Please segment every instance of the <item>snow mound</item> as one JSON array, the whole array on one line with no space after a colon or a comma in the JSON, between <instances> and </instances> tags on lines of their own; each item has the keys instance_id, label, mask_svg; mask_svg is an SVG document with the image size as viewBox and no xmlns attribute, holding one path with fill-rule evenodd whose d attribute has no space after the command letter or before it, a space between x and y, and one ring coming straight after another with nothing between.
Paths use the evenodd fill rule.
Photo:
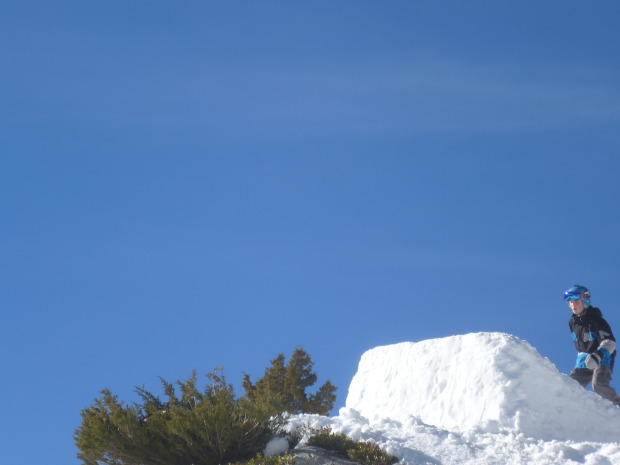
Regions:
<instances>
[{"instance_id":1,"label":"snow mound","mask_svg":"<svg viewBox=\"0 0 620 465\"><path fill-rule=\"evenodd\" d=\"M374 348L363 354L357 372L350 385L346 405L373 423L393 420L404 424L419 420L426 424L456 432L476 431L486 433L511 431L542 440L611 442L620 442L620 409L595 394L585 390L568 376L561 374L549 360L543 357L528 343L514 336L501 333L474 333L413 343L409 342Z\"/></svg>"}]
</instances>

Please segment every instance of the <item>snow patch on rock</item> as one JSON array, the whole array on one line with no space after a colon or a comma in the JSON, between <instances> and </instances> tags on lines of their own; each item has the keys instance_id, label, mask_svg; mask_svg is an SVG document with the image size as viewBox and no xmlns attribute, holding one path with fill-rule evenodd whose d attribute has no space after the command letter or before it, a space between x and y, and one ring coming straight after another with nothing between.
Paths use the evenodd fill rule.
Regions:
<instances>
[{"instance_id":1,"label":"snow patch on rock","mask_svg":"<svg viewBox=\"0 0 620 465\"><path fill-rule=\"evenodd\" d=\"M287 439L283 437L275 437L268 442L263 452L264 457L268 457L281 454L285 452L289 449L289 443Z\"/></svg>"}]
</instances>

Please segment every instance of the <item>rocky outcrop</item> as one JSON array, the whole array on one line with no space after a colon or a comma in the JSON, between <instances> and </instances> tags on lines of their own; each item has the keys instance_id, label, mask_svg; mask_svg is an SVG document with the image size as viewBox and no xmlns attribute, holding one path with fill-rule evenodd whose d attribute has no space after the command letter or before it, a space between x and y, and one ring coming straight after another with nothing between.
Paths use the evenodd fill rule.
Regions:
<instances>
[{"instance_id":1,"label":"rocky outcrop","mask_svg":"<svg viewBox=\"0 0 620 465\"><path fill-rule=\"evenodd\" d=\"M300 446L289 452L294 456L295 465L358 465L357 463L333 452L318 447L304 445Z\"/></svg>"}]
</instances>

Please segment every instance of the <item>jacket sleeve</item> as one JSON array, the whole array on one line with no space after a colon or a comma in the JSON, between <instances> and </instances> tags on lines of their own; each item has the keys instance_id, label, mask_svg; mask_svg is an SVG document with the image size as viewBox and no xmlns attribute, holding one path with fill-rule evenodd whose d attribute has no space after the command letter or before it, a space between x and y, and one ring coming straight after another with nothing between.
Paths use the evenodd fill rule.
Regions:
<instances>
[{"instance_id":1,"label":"jacket sleeve","mask_svg":"<svg viewBox=\"0 0 620 465\"><path fill-rule=\"evenodd\" d=\"M613 360L612 356L616 349L616 342L609 324L602 318L597 321L595 337L598 342L598 348L588 357L593 357L597 365L610 366L613 364ZM589 366L586 359L586 366Z\"/></svg>"},{"instance_id":2,"label":"jacket sleeve","mask_svg":"<svg viewBox=\"0 0 620 465\"><path fill-rule=\"evenodd\" d=\"M605 319L601 318L601 319L597 321L597 332L596 336L599 341L603 342L606 340L610 340L614 342L616 341L610 326Z\"/></svg>"},{"instance_id":3,"label":"jacket sleeve","mask_svg":"<svg viewBox=\"0 0 620 465\"><path fill-rule=\"evenodd\" d=\"M598 322L597 333L597 338L600 342L598 348L601 349L606 350L610 355L614 353L616 346L615 338L609 325L603 318Z\"/></svg>"}]
</instances>

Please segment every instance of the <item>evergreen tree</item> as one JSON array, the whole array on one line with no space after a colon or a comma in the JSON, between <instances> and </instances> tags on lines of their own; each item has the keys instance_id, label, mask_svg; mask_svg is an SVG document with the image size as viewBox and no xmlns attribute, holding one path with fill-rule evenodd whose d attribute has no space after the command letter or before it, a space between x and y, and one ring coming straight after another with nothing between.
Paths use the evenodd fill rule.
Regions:
<instances>
[{"instance_id":1,"label":"evergreen tree","mask_svg":"<svg viewBox=\"0 0 620 465\"><path fill-rule=\"evenodd\" d=\"M313 370L314 364L309 354L301 347L297 347L293 353L288 364L286 364L285 356L281 354L271 361L271 366L266 369L263 377L253 384L250 379L249 375L245 375L242 385L244 389L246 398L253 403L264 407L275 413L289 412L293 414L300 413L312 413L327 415L332 408L336 398L335 394L336 388L329 380L323 384L315 394L310 395L305 391L316 383L317 377Z\"/></svg>"},{"instance_id":2,"label":"evergreen tree","mask_svg":"<svg viewBox=\"0 0 620 465\"><path fill-rule=\"evenodd\" d=\"M285 358L283 354L279 354L275 359L271 360L271 366L266 369L263 377L257 381L255 385L251 382L248 374L244 375L242 386L244 389L246 398L253 403L261 406L275 413L281 413L287 411L288 400L285 394L285 383L286 371Z\"/></svg>"},{"instance_id":3,"label":"evergreen tree","mask_svg":"<svg viewBox=\"0 0 620 465\"><path fill-rule=\"evenodd\" d=\"M306 412L322 415L328 415L333 408L336 398L335 392L338 389L328 380L320 387L316 394L309 396Z\"/></svg>"}]
</instances>

